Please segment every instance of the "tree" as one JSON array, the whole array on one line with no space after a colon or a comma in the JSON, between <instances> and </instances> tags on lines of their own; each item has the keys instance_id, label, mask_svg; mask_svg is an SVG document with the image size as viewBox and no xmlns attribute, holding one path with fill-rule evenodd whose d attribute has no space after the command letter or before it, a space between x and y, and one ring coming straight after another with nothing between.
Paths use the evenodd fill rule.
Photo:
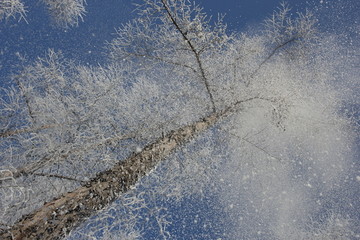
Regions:
<instances>
[{"instance_id":1,"label":"tree","mask_svg":"<svg viewBox=\"0 0 360 240\"><path fill-rule=\"evenodd\" d=\"M78 24L80 18L82 21L85 11L85 0L41 0L46 5L49 12L56 26L64 28L71 26L79 25ZM0 3L0 20L7 19L12 18L10 17L16 18L17 15L20 15L20 19L25 19L26 9L24 3L20 0L2 0Z\"/></svg>"},{"instance_id":2,"label":"tree","mask_svg":"<svg viewBox=\"0 0 360 240\"><path fill-rule=\"evenodd\" d=\"M11 17L15 17L18 14L20 14L21 18L24 18L25 13L25 9L24 5L21 1L17 0L5 0L1 2L0 3L0 20L5 19L3 18L7 19Z\"/></svg>"},{"instance_id":3,"label":"tree","mask_svg":"<svg viewBox=\"0 0 360 240\"><path fill-rule=\"evenodd\" d=\"M27 66L13 78L14 86L3 90L1 128L2 163L7 163L0 176L4 227L1 236L5 239L55 239L65 236L83 221L118 198L125 202L130 215L124 222L125 238L136 238L137 226L132 217L141 217L141 212L166 199L180 201L190 195L200 197L207 191L221 195L218 200L230 217L236 216L237 205L227 202L250 187L253 195L251 207L272 216L271 234L279 240L290 236L294 239L306 239L328 237L349 239L353 235L351 222L336 209L324 220L310 224L318 205L307 203L309 199L319 200L313 189L324 188L325 202L349 167L347 158L353 143L351 119L341 115L338 111L342 106L344 97L332 81L336 63L329 57L331 44L323 45L315 30L316 21L310 11L291 19L288 6L283 4L281 9L268 19L261 34L229 34L221 18L213 22L205 15L200 7L185 0L144 0L138 7L139 17L118 30L116 37L108 46L109 63L96 67L79 66L51 49L45 57ZM163 239L169 237L168 223L159 208L150 209Z\"/></svg>"}]
</instances>

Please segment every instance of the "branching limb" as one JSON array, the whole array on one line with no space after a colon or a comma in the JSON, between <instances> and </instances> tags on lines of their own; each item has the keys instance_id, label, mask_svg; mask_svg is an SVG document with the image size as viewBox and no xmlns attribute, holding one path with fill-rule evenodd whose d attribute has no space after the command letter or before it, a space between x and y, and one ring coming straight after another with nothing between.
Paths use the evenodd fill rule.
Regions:
<instances>
[{"instance_id":1,"label":"branching limb","mask_svg":"<svg viewBox=\"0 0 360 240\"><path fill-rule=\"evenodd\" d=\"M19 22L22 18L23 19L26 21L25 17L26 13L25 7L22 1L20 0L1 0L0 3L0 21L4 19L6 19L6 20L12 17L15 18L16 18L17 15L20 15Z\"/></svg>"},{"instance_id":2,"label":"branching limb","mask_svg":"<svg viewBox=\"0 0 360 240\"><path fill-rule=\"evenodd\" d=\"M205 73L202 62L200 58L200 53L197 51L192 42L181 28L174 17L173 16L171 10L168 5L167 6L166 0L161 0L162 4L165 9L168 16L175 27L182 36L184 40L188 45L193 53L196 59L197 64L200 71L201 77L203 80L208 94L212 105L212 108L213 112L216 112L216 107L213 95L210 87L209 82L205 74Z\"/></svg>"},{"instance_id":3,"label":"branching limb","mask_svg":"<svg viewBox=\"0 0 360 240\"><path fill-rule=\"evenodd\" d=\"M60 125L62 124L47 124L49 125L45 125L33 128L25 128L13 130L2 132L0 134L0 138L4 138L20 134L28 133L32 133L47 129L58 127L62 126Z\"/></svg>"},{"instance_id":4,"label":"branching limb","mask_svg":"<svg viewBox=\"0 0 360 240\"><path fill-rule=\"evenodd\" d=\"M290 39L287 41L281 44L274 48L270 54L262 61L254 71L250 74L248 82L246 83L247 87L250 83L250 79L254 77L260 70L264 64L265 64L279 51L283 48L287 47L286 46L291 44L291 43L296 41L296 40L295 36L294 38Z\"/></svg>"},{"instance_id":5,"label":"branching limb","mask_svg":"<svg viewBox=\"0 0 360 240\"><path fill-rule=\"evenodd\" d=\"M128 53L128 56L143 57L144 57L161 62L168 64L169 64L182 67L187 68L191 70L195 73L198 71L191 66L183 63L179 63L174 61L172 61L156 56L154 56L146 54ZM126 59L126 56L125 57Z\"/></svg>"},{"instance_id":6,"label":"branching limb","mask_svg":"<svg viewBox=\"0 0 360 240\"><path fill-rule=\"evenodd\" d=\"M58 163L59 161L67 159L70 155L75 154L79 152L85 152L92 149L95 149L107 144L118 141L127 140L135 137L137 134L130 134L122 136L117 136L111 139L106 139L105 141L99 142L95 144L90 145L84 148L78 148L70 150L68 152L60 154L56 152L51 152L40 160L36 162L29 164L17 169L9 170L5 172L0 172L0 184L2 180L7 178L10 173L12 178L18 178L22 176L33 175L37 175L36 171L54 162L54 158L56 158Z\"/></svg>"},{"instance_id":7,"label":"branching limb","mask_svg":"<svg viewBox=\"0 0 360 240\"><path fill-rule=\"evenodd\" d=\"M24 87L20 81L19 78L15 78L15 81L24 99L25 103L29 116L32 120L33 122L35 121L35 117L33 109L31 105L31 101Z\"/></svg>"}]
</instances>

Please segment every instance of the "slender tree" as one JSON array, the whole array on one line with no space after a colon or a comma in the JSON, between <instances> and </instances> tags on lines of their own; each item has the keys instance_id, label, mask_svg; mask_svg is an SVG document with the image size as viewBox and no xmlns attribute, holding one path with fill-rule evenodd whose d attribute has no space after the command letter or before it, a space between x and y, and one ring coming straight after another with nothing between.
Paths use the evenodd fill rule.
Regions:
<instances>
[{"instance_id":1,"label":"slender tree","mask_svg":"<svg viewBox=\"0 0 360 240\"><path fill-rule=\"evenodd\" d=\"M229 34L221 17L216 22L207 17L200 7L185 0L145 0L137 6L140 16L117 30L116 38L108 44L109 62L106 66L92 67L80 66L62 56L61 52L49 51L46 57L40 58L13 77L15 85L4 90L1 105L1 163L6 166L0 172L3 226L0 235L2 239L56 239L64 237L96 212L107 207L117 199L133 199L124 197L140 182L154 189L154 196L179 199L213 189L234 174L242 177L242 182L230 188L239 193L251 178L254 194L258 194L254 204L275 211L277 225L272 230L279 239L290 233L307 239L317 236L349 236L353 233L347 225L335 230L337 218L331 215L330 220L313 231L304 232L287 219L286 211L296 212L295 205L303 206L307 192L301 186L330 187L347 168L344 149L350 148L349 121L341 117L336 110L341 105L342 96L331 84L333 67L315 30L316 20L310 12L291 18L288 6L284 4L272 17L266 20L261 34ZM46 1L51 9L60 9L60 22L72 25L83 12L83 1L72 1L80 10L70 16L60 1ZM161 236L168 237L167 222L155 216ZM315 174L311 177L299 177L296 172L302 164L307 167L304 174ZM214 151L201 151L199 139L207 143ZM337 156L337 160L320 154L326 151ZM294 221L309 213L305 211L295 216ZM133 200L132 211L137 208L139 201ZM126 237L130 239L138 235L131 231ZM294 192L288 195L282 187ZM270 200L260 204L261 198ZM338 140L334 146L335 135Z\"/></svg>"}]
</instances>

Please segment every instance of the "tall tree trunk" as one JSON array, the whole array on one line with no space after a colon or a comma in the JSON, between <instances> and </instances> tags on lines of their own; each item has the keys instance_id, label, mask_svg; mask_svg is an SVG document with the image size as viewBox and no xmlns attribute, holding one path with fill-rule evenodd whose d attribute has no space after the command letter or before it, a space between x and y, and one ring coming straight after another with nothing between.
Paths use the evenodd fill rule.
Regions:
<instances>
[{"instance_id":1,"label":"tall tree trunk","mask_svg":"<svg viewBox=\"0 0 360 240\"><path fill-rule=\"evenodd\" d=\"M168 156L174 150L208 128L213 125L230 110L230 108L220 113L214 113L203 119L174 131L161 138L155 142L147 146L139 153L134 154L125 160L120 162L110 169L100 173L94 178L73 191L62 195L50 202L46 203L39 209L29 214L24 216L19 220L8 230L0 233L0 239L60 239L64 237L84 220L89 217L97 211L104 208L116 199L120 194L125 192L135 185L137 181L153 169L157 164Z\"/></svg>"}]
</instances>

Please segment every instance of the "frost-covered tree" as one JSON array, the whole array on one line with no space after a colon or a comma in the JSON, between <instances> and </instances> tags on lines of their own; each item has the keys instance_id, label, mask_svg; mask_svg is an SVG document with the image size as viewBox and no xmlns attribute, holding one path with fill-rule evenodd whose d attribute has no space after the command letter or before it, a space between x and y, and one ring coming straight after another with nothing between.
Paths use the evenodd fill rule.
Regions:
<instances>
[{"instance_id":1,"label":"frost-covered tree","mask_svg":"<svg viewBox=\"0 0 360 240\"><path fill-rule=\"evenodd\" d=\"M83 17L85 13L85 8L86 0L42 0L47 7L48 10L55 24L55 25L60 27L65 28L73 26L77 26L79 22L79 20L83 20Z\"/></svg>"},{"instance_id":2,"label":"frost-covered tree","mask_svg":"<svg viewBox=\"0 0 360 240\"><path fill-rule=\"evenodd\" d=\"M65 28L78 25L79 20L83 20L83 17L85 13L85 8L86 0L41 0L46 6L53 20L55 25L59 27ZM25 19L26 8L24 4L21 0L0 0L0 20L7 19L12 17L15 18L20 14L20 19Z\"/></svg>"},{"instance_id":3,"label":"frost-covered tree","mask_svg":"<svg viewBox=\"0 0 360 240\"><path fill-rule=\"evenodd\" d=\"M25 12L25 8L23 3L19 0L2 0L0 3L0 20L7 19L11 17L16 17L14 16L20 15L21 18L24 18Z\"/></svg>"},{"instance_id":4,"label":"frost-covered tree","mask_svg":"<svg viewBox=\"0 0 360 240\"><path fill-rule=\"evenodd\" d=\"M138 17L117 30L116 37L108 45L109 63L95 67L81 66L63 57L61 53L50 49L47 55L28 65L13 77L14 85L2 90L0 128L1 168L0 172L1 218L1 239L57 239L72 233L73 238L137 239L150 228L157 232L157 238L172 239L171 216L167 215L166 203L174 202L179 206L189 198L200 201L210 194L218 214L205 222L203 227L217 229L213 222L218 221L222 232L216 233L225 239L350 239L356 235L352 217L342 214L341 207L332 203L334 195L338 196L346 181L351 181L351 162L356 129L354 118L342 111L352 99L345 89L350 89L351 78L339 83L338 67L346 60L333 57L341 51L335 40L316 31L316 18L309 12L292 18L285 4L266 21L260 33L229 33L220 17L216 22L207 17L200 7L185 0L145 0L137 6ZM83 222L83 230L73 230ZM345 197L340 203L349 203Z\"/></svg>"}]
</instances>

